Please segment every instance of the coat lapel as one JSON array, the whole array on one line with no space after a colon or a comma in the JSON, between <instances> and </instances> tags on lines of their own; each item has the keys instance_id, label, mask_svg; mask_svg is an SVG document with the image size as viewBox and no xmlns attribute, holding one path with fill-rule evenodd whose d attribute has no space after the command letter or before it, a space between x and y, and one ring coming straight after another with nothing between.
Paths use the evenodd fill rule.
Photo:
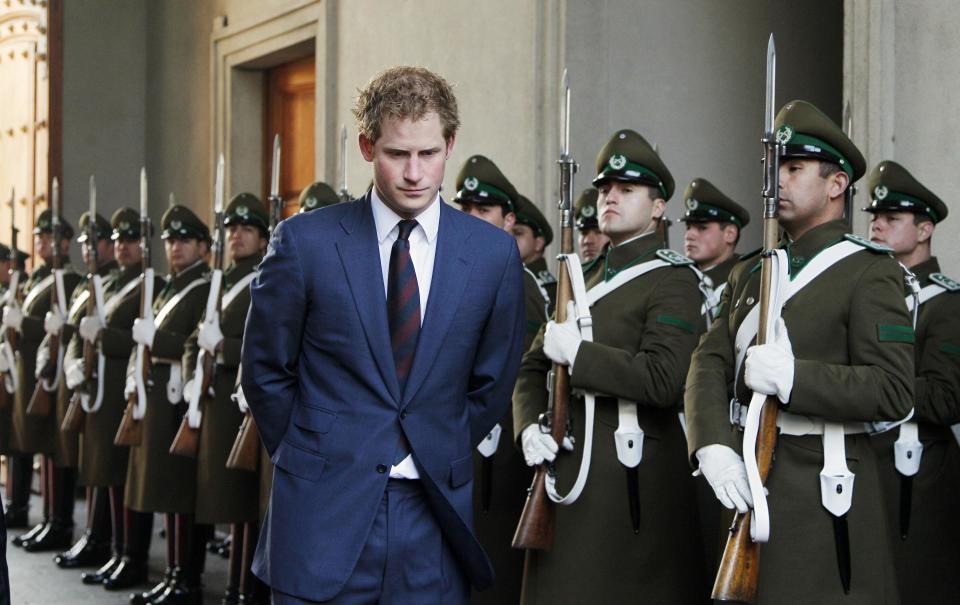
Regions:
<instances>
[{"instance_id":1,"label":"coat lapel","mask_svg":"<svg viewBox=\"0 0 960 605\"><path fill-rule=\"evenodd\" d=\"M412 400L425 379L435 360L451 322L456 313L467 283L473 261L467 253L465 244L470 234L463 231L453 215L456 211L441 200L441 218L438 232L433 274L426 311L410 375L403 396L404 401Z\"/></svg>"},{"instance_id":2,"label":"coat lapel","mask_svg":"<svg viewBox=\"0 0 960 605\"><path fill-rule=\"evenodd\" d=\"M377 237L368 194L365 198L357 201L354 211L341 219L341 225L346 233L336 244L347 279L370 349L391 397L396 401L400 402L400 391L393 359Z\"/></svg>"}]
</instances>

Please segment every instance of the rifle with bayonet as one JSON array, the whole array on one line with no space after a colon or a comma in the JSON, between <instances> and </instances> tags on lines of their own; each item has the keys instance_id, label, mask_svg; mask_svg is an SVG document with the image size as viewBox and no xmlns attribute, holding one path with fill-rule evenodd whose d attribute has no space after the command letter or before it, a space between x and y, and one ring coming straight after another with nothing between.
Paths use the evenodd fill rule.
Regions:
<instances>
[{"instance_id":1,"label":"rifle with bayonet","mask_svg":"<svg viewBox=\"0 0 960 605\"><path fill-rule=\"evenodd\" d=\"M260 447L256 425L252 413L246 409L236 437L226 462L226 467L235 470L241 470L256 471L257 463ZM282 218L279 208L282 208L283 200L279 192L280 161L281 153L279 135L275 135L271 170L271 182L268 200L271 218L269 228L271 235ZM343 130L342 139L345 135L345 130Z\"/></svg>"},{"instance_id":2,"label":"rifle with bayonet","mask_svg":"<svg viewBox=\"0 0 960 605\"><path fill-rule=\"evenodd\" d=\"M60 345L60 332L45 335L45 345L41 343L41 351L45 346L47 354L45 362L38 372L34 391L26 409L28 415L47 417L52 409L54 394L58 387L62 364L62 353ZM52 261L54 278L50 296L50 312L59 314L65 318L66 314L63 283L63 261L60 248L60 238L61 234L58 179L54 177L52 183Z\"/></svg>"},{"instance_id":3,"label":"rifle with bayonet","mask_svg":"<svg viewBox=\"0 0 960 605\"><path fill-rule=\"evenodd\" d=\"M347 187L347 158L346 154L347 144L347 133L345 125L341 125L340 138L340 187L338 193L341 202L347 202L351 201L352 197Z\"/></svg>"},{"instance_id":4,"label":"rifle with bayonet","mask_svg":"<svg viewBox=\"0 0 960 605\"><path fill-rule=\"evenodd\" d=\"M199 449L199 437L202 416L201 403L208 395L215 382L216 365L215 355L201 347L198 354L194 376L189 385L191 392L185 394L189 405L180 426L169 449L169 453L191 457L196 457ZM201 324L219 324L222 308L224 248L223 200L224 196L224 157L220 153L216 173L213 223L215 227L213 237L214 268L211 278L211 284L206 303L205 312Z\"/></svg>"},{"instance_id":5,"label":"rifle with bayonet","mask_svg":"<svg viewBox=\"0 0 960 605\"><path fill-rule=\"evenodd\" d=\"M147 399L147 388L150 383L150 372L151 360L149 347L138 343L135 352L135 361L133 371L134 388L127 396L128 403L114 440L115 444L121 446L138 446L142 440L142 419L146 411ZM146 170L142 167L140 177L140 244L142 253L141 262L141 320L153 321L152 303L153 299L154 271L151 265L151 256L150 241L152 229L148 211L148 194Z\"/></svg>"},{"instance_id":6,"label":"rifle with bayonet","mask_svg":"<svg viewBox=\"0 0 960 605\"><path fill-rule=\"evenodd\" d=\"M13 305L19 308L22 302L19 284L21 274L18 268L19 262L17 249L18 231L16 227L15 204L15 191L12 187L10 203L11 238L8 258L10 263L8 288L5 297L4 305ZM5 357L8 368L4 373L10 375L0 377L3 383L0 387L0 408L7 407L15 390L16 379L15 356L18 334L15 329L9 328L4 332L1 354Z\"/></svg>"},{"instance_id":7,"label":"rifle with bayonet","mask_svg":"<svg viewBox=\"0 0 960 605\"><path fill-rule=\"evenodd\" d=\"M512 544L513 548L544 550L552 549L556 506L550 499L546 490L547 476L556 473L553 463L544 462L537 467ZM578 166L570 153L570 88L566 70L564 70L561 89L561 147L558 162L560 169L560 199L558 203L560 218L560 255L574 253L573 234L573 183ZM546 420L555 443L562 444L569 431L570 380L568 367L554 363L547 379L550 399ZM565 262L559 264L555 319L559 324L566 320L568 302L574 299L570 274Z\"/></svg>"},{"instance_id":8,"label":"rifle with bayonet","mask_svg":"<svg viewBox=\"0 0 960 605\"><path fill-rule=\"evenodd\" d=\"M92 394L96 389L96 368L98 360L97 349L95 343L82 339L82 352L84 375L84 381L73 392L60 429L64 432L80 432L84 424L84 413L81 403L82 393L86 392ZM96 189L95 178L91 174L89 189L89 206L86 239L88 252L87 257L87 296L85 313L87 317L93 317L98 311L97 286L99 260L98 255L98 232L96 222Z\"/></svg>"},{"instance_id":9,"label":"rifle with bayonet","mask_svg":"<svg viewBox=\"0 0 960 605\"><path fill-rule=\"evenodd\" d=\"M848 231L852 233L853 229L854 197L856 193L856 189L854 184L850 183L844 193L844 217L847 224ZM851 141L853 140L853 121L851 107L848 100L844 107L842 119L844 132Z\"/></svg>"},{"instance_id":10,"label":"rifle with bayonet","mask_svg":"<svg viewBox=\"0 0 960 605\"><path fill-rule=\"evenodd\" d=\"M773 257L779 242L778 207L779 197L779 167L784 148L777 140L774 130L776 55L773 35L771 34L767 49L765 122L762 142L764 146L763 203L763 250L761 258L761 281L759 299L760 311L756 345L765 344L769 330L769 309L772 303L772 288L775 270ZM712 592L712 599L752 604L756 602L759 576L759 542L754 541L750 530L753 511L735 514ZM772 467L778 432L776 423L780 404L776 396L768 396L763 403L755 451L756 463L761 481L765 482ZM744 451L745 459L753 453Z\"/></svg>"}]
</instances>

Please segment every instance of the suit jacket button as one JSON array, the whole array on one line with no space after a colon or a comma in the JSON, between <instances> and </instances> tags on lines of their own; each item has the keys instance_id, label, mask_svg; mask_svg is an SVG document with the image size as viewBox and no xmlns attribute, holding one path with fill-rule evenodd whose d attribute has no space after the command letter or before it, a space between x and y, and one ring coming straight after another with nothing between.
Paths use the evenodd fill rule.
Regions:
<instances>
[{"instance_id":1,"label":"suit jacket button","mask_svg":"<svg viewBox=\"0 0 960 605\"><path fill-rule=\"evenodd\" d=\"M376 468L376 471L381 474L386 473L387 469L386 465L382 464L378 464Z\"/></svg>"},{"instance_id":2,"label":"suit jacket button","mask_svg":"<svg viewBox=\"0 0 960 605\"><path fill-rule=\"evenodd\" d=\"M402 411L400 414L400 419L402 420L406 418L407 417L407 413L406 411Z\"/></svg>"}]
</instances>

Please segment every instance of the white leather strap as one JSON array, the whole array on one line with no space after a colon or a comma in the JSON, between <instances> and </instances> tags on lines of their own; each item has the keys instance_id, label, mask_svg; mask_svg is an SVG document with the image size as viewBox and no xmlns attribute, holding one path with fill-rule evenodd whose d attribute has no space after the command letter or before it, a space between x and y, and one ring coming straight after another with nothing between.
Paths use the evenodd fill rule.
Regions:
<instances>
[{"instance_id":1,"label":"white leather strap","mask_svg":"<svg viewBox=\"0 0 960 605\"><path fill-rule=\"evenodd\" d=\"M637 402L620 399L618 403L618 427L614 434L615 443L618 460L627 468L635 468L641 463L644 440L644 433L638 422Z\"/></svg>"},{"instance_id":2,"label":"white leather strap","mask_svg":"<svg viewBox=\"0 0 960 605\"><path fill-rule=\"evenodd\" d=\"M847 513L851 507L854 483L854 475L847 466L845 452L845 433L843 423L831 422L824 422L823 445L824 464L820 474L822 504L832 515L839 517Z\"/></svg>"},{"instance_id":3,"label":"white leather strap","mask_svg":"<svg viewBox=\"0 0 960 605\"><path fill-rule=\"evenodd\" d=\"M221 307L224 309L228 307L238 295L249 288L250 283L256 278L258 272L254 271L249 273L242 278L235 284L223 295ZM545 293L541 288L542 292Z\"/></svg>"},{"instance_id":4,"label":"white leather strap","mask_svg":"<svg viewBox=\"0 0 960 605\"><path fill-rule=\"evenodd\" d=\"M197 278L191 282L185 287L174 295L171 299L166 302L157 313L154 319L155 325L159 328L173 310L183 299L190 291L208 282L206 278Z\"/></svg>"},{"instance_id":5,"label":"white leather strap","mask_svg":"<svg viewBox=\"0 0 960 605\"><path fill-rule=\"evenodd\" d=\"M36 300L54 281L54 275L51 274L41 280L31 288L24 300L21 308L25 310L29 309Z\"/></svg>"},{"instance_id":6,"label":"white leather strap","mask_svg":"<svg viewBox=\"0 0 960 605\"><path fill-rule=\"evenodd\" d=\"M102 318L105 324L106 323L106 319L110 317L113 312L123 299L131 293L142 281L138 279L133 279L125 285L122 289L109 297L104 304L99 306L102 311Z\"/></svg>"},{"instance_id":7,"label":"white leather strap","mask_svg":"<svg viewBox=\"0 0 960 605\"><path fill-rule=\"evenodd\" d=\"M497 450L502 432L502 427L498 422L484 439L478 444L477 449L480 454L485 458L491 458ZM234 396L239 400L236 393ZM239 390L238 388L238 393L243 393Z\"/></svg>"},{"instance_id":8,"label":"white leather strap","mask_svg":"<svg viewBox=\"0 0 960 605\"><path fill-rule=\"evenodd\" d=\"M599 300L636 278L655 269L674 266L660 258L632 266L622 270L609 280L601 282L590 289L586 294L591 307ZM582 280L582 267L578 266L580 273Z\"/></svg>"}]
</instances>

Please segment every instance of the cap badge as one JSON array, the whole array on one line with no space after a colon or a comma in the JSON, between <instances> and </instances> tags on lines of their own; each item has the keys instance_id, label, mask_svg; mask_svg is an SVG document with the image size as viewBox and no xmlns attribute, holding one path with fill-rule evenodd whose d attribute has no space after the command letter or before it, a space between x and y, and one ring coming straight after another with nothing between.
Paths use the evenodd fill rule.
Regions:
<instances>
[{"instance_id":1,"label":"cap badge","mask_svg":"<svg viewBox=\"0 0 960 605\"><path fill-rule=\"evenodd\" d=\"M170 228L174 230L180 230L182 227L182 222L178 220L172 220L170 224Z\"/></svg>"},{"instance_id":2,"label":"cap badge","mask_svg":"<svg viewBox=\"0 0 960 605\"><path fill-rule=\"evenodd\" d=\"M304 206L311 209L316 207L317 205L317 201L314 197L309 197L305 202Z\"/></svg>"},{"instance_id":3,"label":"cap badge","mask_svg":"<svg viewBox=\"0 0 960 605\"><path fill-rule=\"evenodd\" d=\"M50 224L48 220L46 219L39 219L37 223L38 227L42 229L47 228Z\"/></svg>"},{"instance_id":4,"label":"cap badge","mask_svg":"<svg viewBox=\"0 0 960 605\"><path fill-rule=\"evenodd\" d=\"M241 205L236 208L235 212L238 216L242 217L246 217L249 213L249 209L246 205Z\"/></svg>"},{"instance_id":5,"label":"cap badge","mask_svg":"<svg viewBox=\"0 0 960 605\"><path fill-rule=\"evenodd\" d=\"M595 207L591 205L587 205L582 208L580 213L582 217L589 218L595 216L596 212Z\"/></svg>"},{"instance_id":6,"label":"cap badge","mask_svg":"<svg viewBox=\"0 0 960 605\"><path fill-rule=\"evenodd\" d=\"M627 158L623 155L615 154L610 157L609 161L609 165L612 169L616 170L620 170L625 167L627 162Z\"/></svg>"},{"instance_id":7,"label":"cap badge","mask_svg":"<svg viewBox=\"0 0 960 605\"><path fill-rule=\"evenodd\" d=\"M477 189L479 185L478 179L474 177L467 177L464 181L464 187L469 191L473 191Z\"/></svg>"},{"instance_id":8,"label":"cap badge","mask_svg":"<svg viewBox=\"0 0 960 605\"><path fill-rule=\"evenodd\" d=\"M874 190L874 195L877 200L884 200L887 196L889 192L886 186L881 185L877 185Z\"/></svg>"},{"instance_id":9,"label":"cap badge","mask_svg":"<svg viewBox=\"0 0 960 605\"><path fill-rule=\"evenodd\" d=\"M778 144L782 145L786 144L790 141L794 134L794 130L791 126L787 125L783 125L778 130L776 134L776 140Z\"/></svg>"},{"instance_id":10,"label":"cap badge","mask_svg":"<svg viewBox=\"0 0 960 605\"><path fill-rule=\"evenodd\" d=\"M130 223L126 221L122 221L118 223L118 229L122 231L125 231L130 229Z\"/></svg>"},{"instance_id":11,"label":"cap badge","mask_svg":"<svg viewBox=\"0 0 960 605\"><path fill-rule=\"evenodd\" d=\"M688 198L685 202L685 206L689 211L693 211L697 209L699 205L699 203L696 199L692 198Z\"/></svg>"}]
</instances>

